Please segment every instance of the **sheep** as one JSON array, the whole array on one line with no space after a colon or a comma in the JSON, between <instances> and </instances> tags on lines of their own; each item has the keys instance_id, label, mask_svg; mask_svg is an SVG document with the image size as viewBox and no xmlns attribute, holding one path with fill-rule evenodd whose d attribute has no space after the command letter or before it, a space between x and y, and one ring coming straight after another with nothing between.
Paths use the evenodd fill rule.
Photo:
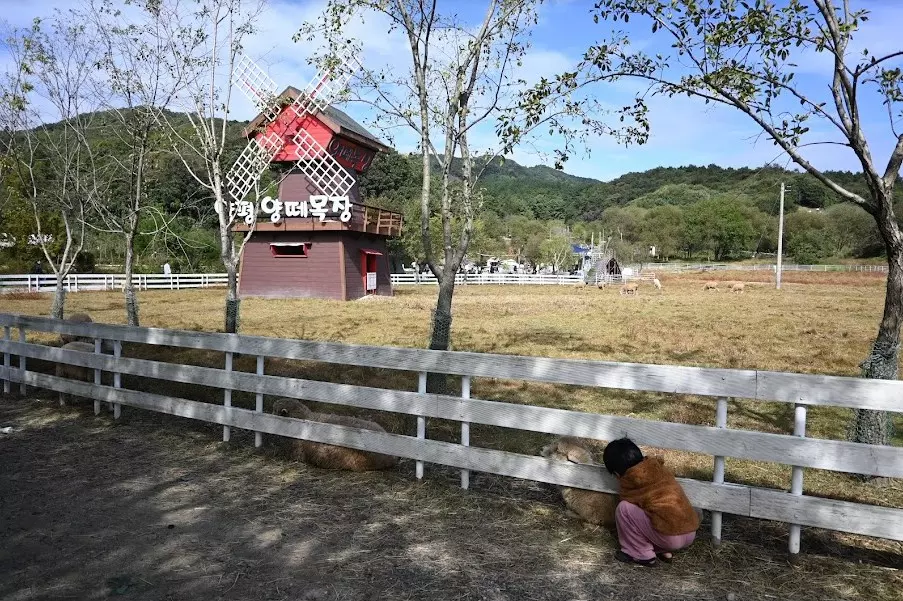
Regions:
<instances>
[{"instance_id":1,"label":"sheep","mask_svg":"<svg viewBox=\"0 0 903 601\"><path fill-rule=\"evenodd\" d=\"M93 382L94 378L94 370L90 368L62 363L57 363L55 367L55 376L68 379L87 382ZM94 353L94 344L82 341L74 341L64 344L61 348L64 350L76 351L90 353ZM60 391L59 396L60 406L65 405L68 394Z\"/></svg>"},{"instance_id":2,"label":"sheep","mask_svg":"<svg viewBox=\"0 0 903 601\"><path fill-rule=\"evenodd\" d=\"M567 508L578 516L582 521L595 525L600 525L611 528L615 523L615 510L618 503L618 495L568 487L560 487L563 499ZM541 455L547 458L579 464L598 465L593 460L591 452L583 445L579 439L571 437L562 437L542 449Z\"/></svg>"},{"instance_id":3,"label":"sheep","mask_svg":"<svg viewBox=\"0 0 903 601\"><path fill-rule=\"evenodd\" d=\"M736 282L738 283L733 283L730 287L730 291L733 292L739 293L743 293L745 288L745 283L743 282Z\"/></svg>"},{"instance_id":4,"label":"sheep","mask_svg":"<svg viewBox=\"0 0 903 601\"><path fill-rule=\"evenodd\" d=\"M386 469L393 467L398 463L398 457L298 439L292 439L288 445L290 457L320 468L356 471L364 471ZM313 412L297 399L278 399L274 402L272 412L277 415L317 422L347 426L379 432L386 431L375 422L355 417Z\"/></svg>"},{"instance_id":5,"label":"sheep","mask_svg":"<svg viewBox=\"0 0 903 601\"><path fill-rule=\"evenodd\" d=\"M601 290L604 290L608 284L605 280L602 280L597 283L597 288Z\"/></svg>"},{"instance_id":6,"label":"sheep","mask_svg":"<svg viewBox=\"0 0 903 601\"><path fill-rule=\"evenodd\" d=\"M76 341L80 341L91 342L90 338L80 336L71 334L60 334L60 340L64 345ZM85 313L75 313L68 318L67 321L79 323L93 323L92 317Z\"/></svg>"},{"instance_id":7,"label":"sheep","mask_svg":"<svg viewBox=\"0 0 903 601\"><path fill-rule=\"evenodd\" d=\"M581 281L574 284L574 288L582 290L586 288L587 285L585 281Z\"/></svg>"},{"instance_id":8,"label":"sheep","mask_svg":"<svg viewBox=\"0 0 903 601\"><path fill-rule=\"evenodd\" d=\"M634 296L638 294L638 289L639 285L636 283L625 283L620 290L620 295L634 295Z\"/></svg>"},{"instance_id":9,"label":"sheep","mask_svg":"<svg viewBox=\"0 0 903 601\"><path fill-rule=\"evenodd\" d=\"M718 291L718 287L719 283L716 281L709 281L704 284L703 290L706 291L710 290L717 291Z\"/></svg>"},{"instance_id":10,"label":"sheep","mask_svg":"<svg viewBox=\"0 0 903 601\"><path fill-rule=\"evenodd\" d=\"M653 277L652 282L653 286L658 290L662 290L662 285L659 279Z\"/></svg>"}]
</instances>

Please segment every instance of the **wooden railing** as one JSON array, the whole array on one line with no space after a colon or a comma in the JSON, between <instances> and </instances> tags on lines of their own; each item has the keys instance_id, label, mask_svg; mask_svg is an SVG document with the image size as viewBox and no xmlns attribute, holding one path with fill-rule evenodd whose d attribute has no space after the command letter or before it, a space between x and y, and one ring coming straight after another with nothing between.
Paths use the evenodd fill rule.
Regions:
<instances>
[{"instance_id":1,"label":"wooden railing","mask_svg":"<svg viewBox=\"0 0 903 601\"><path fill-rule=\"evenodd\" d=\"M132 276L135 287L140 290L178 290L194 288L222 287L227 285L227 273L212 273L210 274L136 274ZM125 280L124 274L69 274L64 279L64 287L68 292L110 290L122 290ZM0 275L0 290L52 291L56 286L56 275L19 274L21 275Z\"/></svg>"},{"instance_id":2,"label":"wooden railing","mask_svg":"<svg viewBox=\"0 0 903 601\"><path fill-rule=\"evenodd\" d=\"M903 448L809 438L804 434L807 406L829 406L903 412L903 382L761 371L636 364L354 345L101 324L84 324L0 313L4 336L0 346L5 358L0 373L6 393L18 382L21 394L33 386L95 399L95 411L99 412L101 400L112 404L117 415L123 405L222 424L226 440L232 427L416 459L419 478L426 462L462 469L462 485L466 487L470 470L613 493L617 484L600 468L469 446L469 427L472 423L551 434L608 440L627 435L640 444L713 455L714 482L680 479L694 506L713 511L712 530L716 541L721 539L721 513L791 523L790 551L799 551L799 526L808 526L903 541L903 510L803 495L803 468L809 468L893 478L903 477ZM493 378L713 397L717 399L715 428L482 400L470 398L471 378ZM417 436L384 433L263 414L263 395L287 397L412 415L418 418ZM419 372L419 391L402 391L265 375L263 359L269 357ZM794 434L777 434L727 428L728 398L790 403L796 407ZM790 492L723 482L725 457L794 465ZM225 370L118 356L122 341L225 352ZM224 405L170 397L121 387L121 374L193 384L222 390ZM85 353L25 342L28 330L95 338L95 353ZM66 363L95 370L94 383L69 380L28 370L27 359ZM438 372L462 377L462 397L424 393L427 372ZM426 419L456 420L462 425L462 444L426 439ZM256 373L231 371L234 353L258 357ZM231 406L233 390L257 394L255 411ZM114 355L101 354L102 341L114 341ZM114 373L113 386L100 385L102 372ZM11 328L18 328L18 342L11 336Z\"/></svg>"}]
</instances>

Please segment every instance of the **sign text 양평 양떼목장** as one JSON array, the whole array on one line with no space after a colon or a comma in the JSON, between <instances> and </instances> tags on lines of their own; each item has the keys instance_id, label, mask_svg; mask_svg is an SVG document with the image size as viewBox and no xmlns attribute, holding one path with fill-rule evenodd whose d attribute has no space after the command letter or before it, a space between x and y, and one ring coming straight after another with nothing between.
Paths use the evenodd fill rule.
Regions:
<instances>
[{"instance_id":1,"label":"sign text \uc591\ud3c9 \uc591\ub5bc\ubaa9\uc7a5","mask_svg":"<svg viewBox=\"0 0 903 601\"><path fill-rule=\"evenodd\" d=\"M267 196L262 199L260 205L260 212L270 215L270 220L274 223L280 222L283 217L318 217L321 222L325 221L328 213L338 214L340 221L347 223L352 217L352 204L348 196L311 195L309 201L291 201L283 202ZM245 200L230 203L230 221L240 217L248 225L252 225L256 220L253 202Z\"/></svg>"}]
</instances>

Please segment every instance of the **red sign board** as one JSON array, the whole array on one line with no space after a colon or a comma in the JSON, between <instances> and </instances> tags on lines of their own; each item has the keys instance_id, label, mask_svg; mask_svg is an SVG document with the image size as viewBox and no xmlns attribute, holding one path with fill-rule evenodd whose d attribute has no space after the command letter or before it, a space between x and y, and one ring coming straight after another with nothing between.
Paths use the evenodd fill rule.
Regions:
<instances>
[{"instance_id":1,"label":"red sign board","mask_svg":"<svg viewBox=\"0 0 903 601\"><path fill-rule=\"evenodd\" d=\"M341 138L337 136L333 136L328 145L326 150L341 164L356 171L361 172L365 171L370 165L375 155L375 152L364 148L347 140Z\"/></svg>"}]
</instances>

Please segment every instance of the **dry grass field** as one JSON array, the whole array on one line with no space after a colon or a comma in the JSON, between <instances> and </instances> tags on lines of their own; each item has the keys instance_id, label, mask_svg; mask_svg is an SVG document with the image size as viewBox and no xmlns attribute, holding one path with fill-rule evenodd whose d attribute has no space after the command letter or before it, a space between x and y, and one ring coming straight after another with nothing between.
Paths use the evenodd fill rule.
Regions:
<instances>
[{"instance_id":1,"label":"dry grass field","mask_svg":"<svg viewBox=\"0 0 903 601\"><path fill-rule=\"evenodd\" d=\"M787 273L783 291L776 291L766 271L662 276L663 292L645 283L636 298L619 296L616 288L579 290L568 286L459 286L456 293L452 339L455 350L604 360L853 375L868 352L881 313L884 281L879 274ZM364 344L421 347L427 343L435 287L398 287L395 297L366 299L355 302L247 299L242 303L241 332L249 334ZM693 424L714 425L715 399L478 379L473 382L474 397ZM222 327L223 291L215 290L141 292L141 325L215 332ZM266 373L392 388L417 389L414 373L273 360L266 363ZM903 480L865 484L850 476L817 470L806 470L805 493L903 508ZM903 549L901 544L805 530L803 538L804 551L858 558L877 552L882 566L902 567ZM878 572L851 569L844 583L818 599L899 599L900 573L883 567ZM737 401L730 402L728 427L783 433L792 433L792 406ZM470 438L474 445L533 454L547 441L542 435L474 425ZM727 480L785 489L789 487L790 467L727 459ZM74 293L67 299L67 312L86 311L98 322L124 323L121 293ZM735 537L777 553L786 543L786 530L726 516L726 538ZM125 355L201 365L221 366L221 354L127 345ZM848 410L813 408L809 411L808 436L843 439L849 418ZM182 397L217 402L220 394L200 387L124 377L125 387L145 388ZM668 451L665 456L678 474L701 478L711 478L712 457ZM1 312L48 315L50 295L0 296ZM395 432L414 432L413 420L392 414L364 414ZM432 439L457 440L457 424L430 421L427 433ZM743 295L727 292L727 282L747 281ZM241 357L235 369L254 371L254 357ZM903 418L897 415L895 444L903 446ZM703 292L704 281L720 280L720 291ZM235 404L253 406L253 397L236 395Z\"/></svg>"}]
</instances>

